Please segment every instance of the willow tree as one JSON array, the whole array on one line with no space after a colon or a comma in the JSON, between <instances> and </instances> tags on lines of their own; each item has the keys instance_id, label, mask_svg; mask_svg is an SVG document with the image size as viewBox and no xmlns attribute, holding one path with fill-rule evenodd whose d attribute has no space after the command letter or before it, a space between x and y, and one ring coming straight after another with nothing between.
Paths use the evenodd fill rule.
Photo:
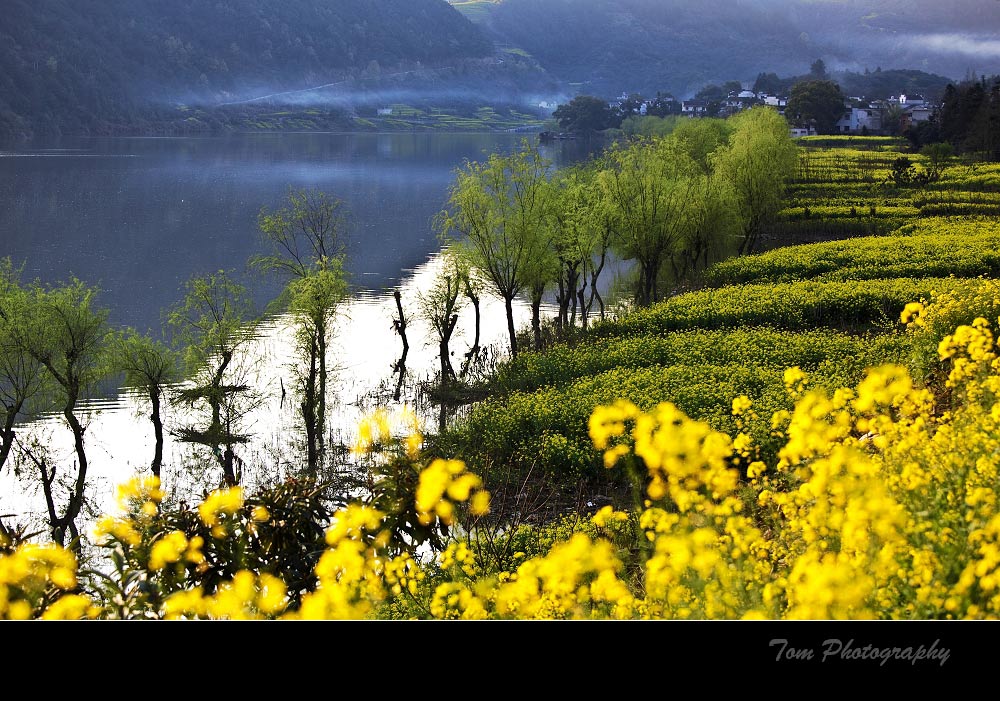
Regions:
<instances>
[{"instance_id":1,"label":"willow tree","mask_svg":"<svg viewBox=\"0 0 1000 701\"><path fill-rule=\"evenodd\" d=\"M774 219L781 208L787 179L793 174L798 162L798 150L791 137L787 120L773 109L768 107L755 107L731 118L734 128L727 143L712 154L711 160L715 174L725 182L731 193L731 205L739 222L737 252L741 255L753 252L766 225Z\"/></svg>"},{"instance_id":2,"label":"willow tree","mask_svg":"<svg viewBox=\"0 0 1000 701\"><path fill-rule=\"evenodd\" d=\"M327 370L326 352L334 315L338 306L347 295L347 284L339 259L322 258L302 275L290 281L287 288L289 299L288 311L293 321L295 341L301 362L294 370L298 390L301 398L299 406L306 434L307 470L315 476L321 463L325 448L324 444Z\"/></svg>"},{"instance_id":3,"label":"willow tree","mask_svg":"<svg viewBox=\"0 0 1000 701\"><path fill-rule=\"evenodd\" d=\"M15 268L9 258L0 259L0 470L5 465L11 453L16 435L15 426L26 410L31 399L42 392L45 380L42 364L18 342L19 334L18 326L28 322L24 312L24 299L19 280L19 270Z\"/></svg>"},{"instance_id":4,"label":"willow tree","mask_svg":"<svg viewBox=\"0 0 1000 701\"><path fill-rule=\"evenodd\" d=\"M446 207L437 217L435 224L443 240L464 247L473 266L477 268L504 302L512 356L517 356L518 349L513 314L513 300L529 286L533 258L538 249L540 236L549 212L547 179L550 162L540 156L537 150L524 141L521 149L508 155L491 154L485 163L468 161L456 173L455 181L450 189Z\"/></svg>"},{"instance_id":5,"label":"willow tree","mask_svg":"<svg viewBox=\"0 0 1000 701\"><path fill-rule=\"evenodd\" d=\"M551 240L558 262L556 302L558 306L557 324L560 330L574 326L578 310L582 324L586 327L589 310L595 298L600 302L603 316L603 302L597 289L598 279L604 267L614 228L607 209L602 201L595 177L597 169L590 164L573 166L561 170L553 176L554 196L553 215L550 220L552 231Z\"/></svg>"},{"instance_id":6,"label":"willow tree","mask_svg":"<svg viewBox=\"0 0 1000 701\"><path fill-rule=\"evenodd\" d=\"M247 351L256 334L257 320L246 288L232 279L228 273L221 271L194 277L185 284L185 298L168 314L168 325L174 335L174 342L184 349L185 362L192 377L192 386L177 391L176 399L197 411L207 409L207 424L181 426L174 433L180 440L209 447L222 469L224 485L234 486L240 482L236 467L235 446L248 442L250 436L239 433L242 418L249 409L252 388L247 382Z\"/></svg>"},{"instance_id":7,"label":"willow tree","mask_svg":"<svg viewBox=\"0 0 1000 701\"><path fill-rule=\"evenodd\" d=\"M733 195L730 184L713 172L696 178L694 199L699 205L690 211L689 223L677 241L670 259L671 272L675 281L688 281L695 278L713 262L728 257L733 251L734 233L740 224L731 206Z\"/></svg>"},{"instance_id":8,"label":"willow tree","mask_svg":"<svg viewBox=\"0 0 1000 701\"><path fill-rule=\"evenodd\" d=\"M681 147L684 152L691 156L706 174L712 171L711 155L727 143L734 128L734 120L719 118L700 118L698 119L684 119L670 135Z\"/></svg>"},{"instance_id":9,"label":"willow tree","mask_svg":"<svg viewBox=\"0 0 1000 701\"><path fill-rule=\"evenodd\" d=\"M642 306L648 306L659 298L659 281L661 270L692 222L692 213L701 205L697 200L700 170L696 162L674 141L669 138L635 142L625 146L615 146L607 153L606 166L598 175L604 203L614 223L614 246L623 259L636 261L640 278L635 300Z\"/></svg>"},{"instance_id":10,"label":"willow tree","mask_svg":"<svg viewBox=\"0 0 1000 701\"><path fill-rule=\"evenodd\" d=\"M160 476L163 459L164 435L164 426L162 412L162 400L167 387L180 379L180 363L176 352L165 344L128 328L116 336L112 345L114 361L113 365L124 374L126 385L138 391L148 400L150 408L150 418L154 431L154 452L150 467L154 476Z\"/></svg>"},{"instance_id":11,"label":"willow tree","mask_svg":"<svg viewBox=\"0 0 1000 701\"><path fill-rule=\"evenodd\" d=\"M57 474L59 468L47 458L31 452L28 456L38 470L54 542L63 546L68 535L77 547L79 533L76 522L84 504L89 462L85 447L86 418L80 411L80 403L93 396L102 380L109 376L108 347L111 330L107 322L108 310L96 307L97 289L73 277L67 284L46 286L37 281L16 295L6 312L8 341L40 367L52 386L52 400L59 409L72 434L76 464L66 483L67 493L64 506L59 505Z\"/></svg>"},{"instance_id":12,"label":"willow tree","mask_svg":"<svg viewBox=\"0 0 1000 701\"><path fill-rule=\"evenodd\" d=\"M418 307L420 316L434 331L438 341L440 366L440 383L444 387L457 377L450 359L450 342L456 327L459 313L464 305L465 299L463 292L469 273L467 264L460 255L446 247L439 256L439 267L430 286L423 292L418 293Z\"/></svg>"},{"instance_id":13,"label":"willow tree","mask_svg":"<svg viewBox=\"0 0 1000 701\"><path fill-rule=\"evenodd\" d=\"M328 378L328 350L335 309L348 294L345 270L347 217L344 201L327 193L316 190L290 190L284 206L274 211L263 208L258 217L259 232L268 253L251 258L251 267L278 274L288 281L282 298L287 304L295 325L295 341L302 362L295 372L302 398L300 408L306 433L308 470L315 472L322 457L325 428Z\"/></svg>"}]
</instances>

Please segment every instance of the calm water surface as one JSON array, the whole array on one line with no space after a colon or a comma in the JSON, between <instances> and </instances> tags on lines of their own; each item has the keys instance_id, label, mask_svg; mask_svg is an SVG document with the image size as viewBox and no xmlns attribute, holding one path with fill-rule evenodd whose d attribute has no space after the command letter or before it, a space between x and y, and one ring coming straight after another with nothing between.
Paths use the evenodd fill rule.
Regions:
<instances>
[{"instance_id":1,"label":"calm water surface","mask_svg":"<svg viewBox=\"0 0 1000 701\"><path fill-rule=\"evenodd\" d=\"M159 333L163 312L182 298L182 284L191 277L226 268L247 284L261 309L281 291L276 281L247 276L246 260L261 251L256 224L261 207L280 208L289 188L318 188L344 200L348 213L348 268L355 292L339 311L331 359L334 370L330 440L350 445L358 420L377 404L393 411L412 405L430 430L437 424L437 410L420 402L417 384L433 376L438 360L427 327L417 316L417 296L433 278L440 246L430 220L444 207L455 170L467 160L484 160L490 153L517 150L524 134L267 134L209 138L160 138L70 139L55 143L0 151L0 254L24 265L24 277L57 284L73 275L100 288L112 323ZM267 322L252 357L253 382L261 397L243 423L255 440L240 452L247 483L275 477L299 462L297 401L291 394L291 338L284 316ZM92 501L99 510L111 508L115 485L148 468L153 442L148 406L124 388L106 400L89 404L87 441ZM30 480L18 479L7 469L0 476L0 512L8 523L38 521L42 503ZM168 487L197 489L218 480L221 475L197 475L188 468L197 462L191 446L167 439L164 476ZM410 327L406 382L399 402L391 398L398 377L391 370L403 347L391 327L396 311L391 289L400 287ZM64 465L73 465L71 437L60 417L40 417L25 428L44 439ZM487 295L483 302L483 343L502 356L507 347L503 303ZM590 149L580 142L557 142L540 149L557 167L586 159ZM452 346L457 361L472 342L473 311L463 309ZM168 408L168 428L186 421L179 409ZM523 302L516 307L519 321L526 324L529 310Z\"/></svg>"},{"instance_id":2,"label":"calm water surface","mask_svg":"<svg viewBox=\"0 0 1000 701\"><path fill-rule=\"evenodd\" d=\"M68 139L59 143L0 152L0 254L25 265L25 276L55 283L74 275L102 289L114 323L133 325L142 330L159 329L162 311L181 299L181 284L192 276L223 269L244 272L247 258L261 251L256 222L261 208L280 208L289 188L318 188L344 200L349 216L349 271L357 288L376 292L395 285L439 247L430 220L444 207L455 169L466 160L483 160L493 151L508 152L518 148L525 134L309 134L266 134L197 138ZM587 156L587 146L570 140L540 147L557 167ZM247 280L262 307L280 291L274 280Z\"/></svg>"}]
</instances>

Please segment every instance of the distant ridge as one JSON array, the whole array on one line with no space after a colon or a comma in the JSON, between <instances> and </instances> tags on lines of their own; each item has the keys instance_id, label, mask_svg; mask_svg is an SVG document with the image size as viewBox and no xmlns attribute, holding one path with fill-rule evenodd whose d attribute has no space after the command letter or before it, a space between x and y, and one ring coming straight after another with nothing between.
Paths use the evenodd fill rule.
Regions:
<instances>
[{"instance_id":1,"label":"distant ridge","mask_svg":"<svg viewBox=\"0 0 1000 701\"><path fill-rule=\"evenodd\" d=\"M91 132L156 118L156 110L179 101L219 102L359 77L449 65L492 55L492 45L482 32L443 0L140 0L4 0L0 26L0 134L22 132Z\"/></svg>"},{"instance_id":2,"label":"distant ridge","mask_svg":"<svg viewBox=\"0 0 1000 701\"><path fill-rule=\"evenodd\" d=\"M497 44L517 48L533 56L552 75L588 94L612 96L631 91L653 96L658 89L688 98L707 84L737 80L750 87L760 72L772 72L784 76L805 74L814 60L822 58L830 71L862 73L866 70L912 69L961 81L968 73L1000 74L1000 3L995 0L797 0L615 0L452 0L453 5L481 27Z\"/></svg>"}]
</instances>

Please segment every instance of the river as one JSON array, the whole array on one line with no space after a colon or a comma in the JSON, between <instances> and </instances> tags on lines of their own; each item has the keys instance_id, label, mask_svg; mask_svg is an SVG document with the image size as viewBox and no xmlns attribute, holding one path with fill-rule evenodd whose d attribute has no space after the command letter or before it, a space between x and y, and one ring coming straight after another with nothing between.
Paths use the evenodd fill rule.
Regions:
<instances>
[{"instance_id":1,"label":"river","mask_svg":"<svg viewBox=\"0 0 1000 701\"><path fill-rule=\"evenodd\" d=\"M260 310L280 292L279 281L248 274L245 262L263 251L256 224L260 209L281 207L290 188L319 189L343 200L348 214L348 271L354 292L338 311L331 360L334 369L329 440L350 446L359 419L378 405L396 413L405 405L412 406L431 431L438 423L437 409L422 402L418 384L433 377L438 361L428 326L416 314L418 295L433 277L441 248L430 221L445 205L455 170L468 160L484 160L490 153L517 150L525 134L463 133L322 134L288 133L196 138L78 138L0 149L0 255L24 266L23 278L58 284L73 275L101 289L100 303L109 309L111 324L159 334L163 312L181 299L185 280L224 268L248 286ZM280 478L302 462L289 363L293 357L286 317L271 316L264 323L253 353L253 382L259 398L242 423L254 440L240 450L247 485ZM147 468L152 456L152 427L144 401L124 387L104 399L87 403L88 497L97 514L113 508L115 486ZM0 515L6 524L41 524L43 502L28 464L19 479L8 465L0 476ZM168 437L163 476L168 490L187 493L218 483L219 474L201 474L193 467L201 464L191 446ZM70 433L59 416L37 416L20 433L41 438L66 475L74 463ZM482 340L490 359L507 353L503 303L488 294L482 304ZM410 347L400 400L392 398L399 376L391 369L403 347L392 327L395 288L401 290ZM562 141L539 146L541 153L558 167L588 158L586 143ZM451 347L459 361L471 342L474 312L469 305L463 309ZM179 408L168 406L168 429L187 420ZM519 325L528 322L528 306L522 301L515 306Z\"/></svg>"}]
</instances>

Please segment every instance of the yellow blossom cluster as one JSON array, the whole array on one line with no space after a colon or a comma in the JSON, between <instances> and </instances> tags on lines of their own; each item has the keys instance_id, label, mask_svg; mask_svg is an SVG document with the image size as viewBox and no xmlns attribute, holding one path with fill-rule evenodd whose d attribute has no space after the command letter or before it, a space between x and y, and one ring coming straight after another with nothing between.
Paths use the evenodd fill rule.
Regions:
<instances>
[{"instance_id":1,"label":"yellow blossom cluster","mask_svg":"<svg viewBox=\"0 0 1000 701\"><path fill-rule=\"evenodd\" d=\"M87 597L73 592L77 585L77 561L72 552L56 545L23 544L10 555L0 555L0 620L24 620L36 618L50 620L92 618L97 618L101 610Z\"/></svg>"},{"instance_id":2,"label":"yellow blossom cluster","mask_svg":"<svg viewBox=\"0 0 1000 701\"><path fill-rule=\"evenodd\" d=\"M210 493L198 507L199 515L203 523L211 529L212 536L220 539L225 537L227 532L226 527L227 519L235 514L242 508L244 499L242 487L236 487L216 490Z\"/></svg>"},{"instance_id":3,"label":"yellow blossom cluster","mask_svg":"<svg viewBox=\"0 0 1000 701\"><path fill-rule=\"evenodd\" d=\"M164 603L164 618L169 620L192 619L250 620L276 617L283 612L288 603L285 584L279 577L266 573L257 574L242 569L228 582L222 583L212 595L204 595L201 587L173 593Z\"/></svg>"},{"instance_id":4,"label":"yellow blossom cluster","mask_svg":"<svg viewBox=\"0 0 1000 701\"><path fill-rule=\"evenodd\" d=\"M430 525L436 518L446 525L450 525L455 521L455 503L469 501L471 514L479 516L487 513L489 508L489 492L481 488L483 480L477 475L467 471L465 463L459 460L436 459L420 473L416 494L416 506L419 522L424 525Z\"/></svg>"},{"instance_id":5,"label":"yellow blossom cluster","mask_svg":"<svg viewBox=\"0 0 1000 701\"><path fill-rule=\"evenodd\" d=\"M872 368L856 386L829 392L811 388L803 370L791 367L784 377L795 408L766 417L757 417L747 396L735 397L731 412L747 422L761 421L784 442L774 462L758 460L748 431L730 438L664 402L645 412L626 400L595 408L588 424L592 440L610 469L624 463L642 479L634 512L607 506L567 530L540 528L528 555L511 539L508 570L490 569L479 556L484 545L498 546L501 531L480 542L475 532L456 535L427 563L391 538L390 515L358 501L335 513L315 569L316 585L291 609L284 583L272 574L242 570L207 593L197 586L172 593L154 614L166 618L366 619L376 617L394 602L410 617L449 619L515 618L538 619L851 619L999 618L1000 614L1000 368L996 341L983 316L935 341L948 386L963 398L946 405L899 364ZM12 556L0 556L0 616L10 618L97 616L100 607L76 592L76 561L62 548L21 545ZM413 499L422 524L457 524L457 505L468 501L472 515L484 513L489 498L482 480L461 461L437 459L421 471ZM162 498L158 485L134 483L123 489L130 516L104 523L104 532L131 543ZM176 563L196 563L204 543L169 530L151 543L147 567L150 578ZM226 520L243 506L239 489L214 491L198 508L204 524L227 539ZM931 334L939 311L923 304L908 306L902 317L914 334Z\"/></svg>"},{"instance_id":6,"label":"yellow blossom cluster","mask_svg":"<svg viewBox=\"0 0 1000 701\"><path fill-rule=\"evenodd\" d=\"M419 418L410 406L405 406L393 415L383 408L377 409L369 415L364 417L359 424L358 431L352 450L353 454L357 456L368 455L387 445L394 436L401 434L406 454L410 459L416 459L423 441Z\"/></svg>"}]
</instances>

